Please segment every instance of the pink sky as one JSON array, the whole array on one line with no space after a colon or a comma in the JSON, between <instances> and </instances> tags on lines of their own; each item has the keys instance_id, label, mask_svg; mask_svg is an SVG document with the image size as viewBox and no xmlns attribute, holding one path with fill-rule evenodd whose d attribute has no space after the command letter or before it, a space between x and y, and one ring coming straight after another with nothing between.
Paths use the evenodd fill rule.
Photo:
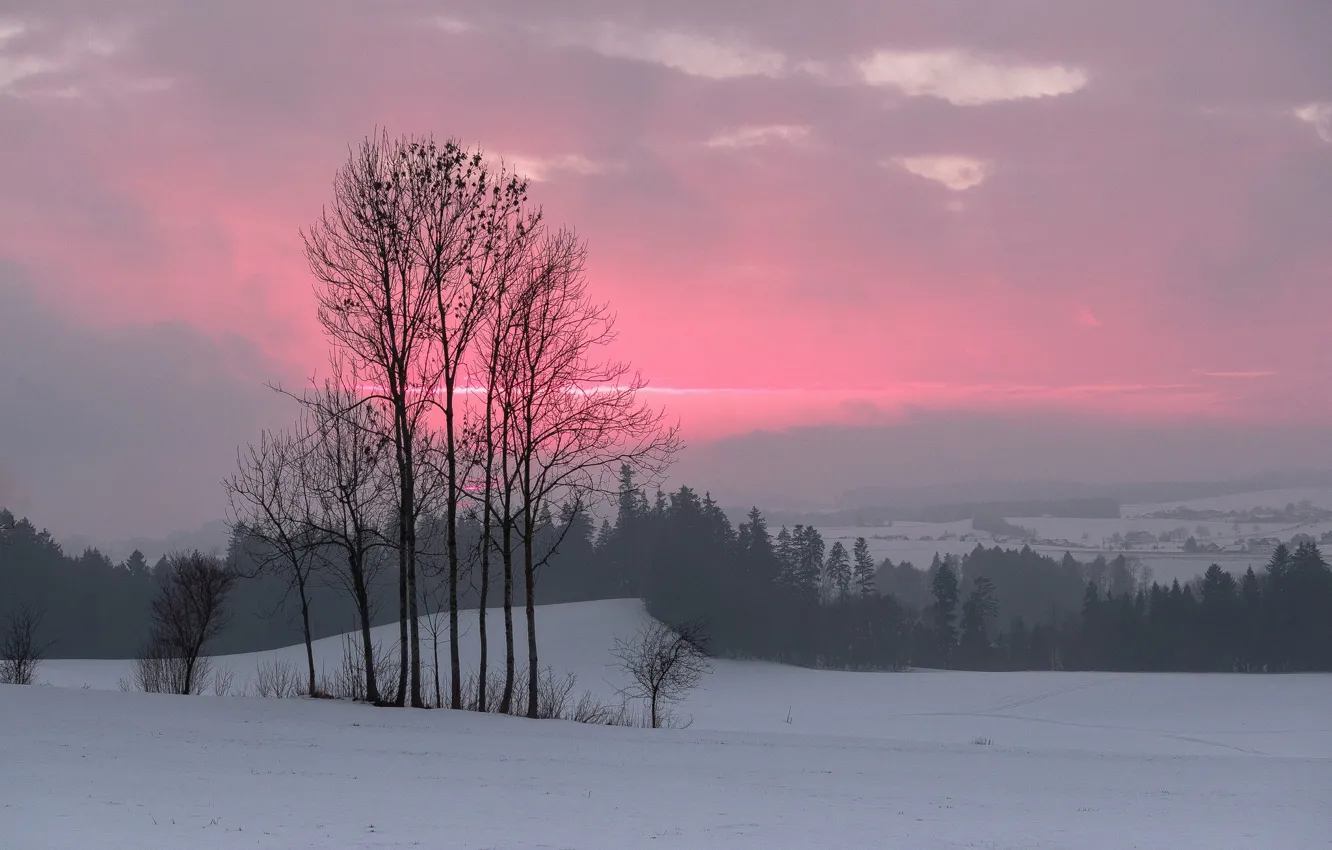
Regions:
<instances>
[{"instance_id":1,"label":"pink sky","mask_svg":"<svg viewBox=\"0 0 1332 850\"><path fill-rule=\"evenodd\" d=\"M0 265L37 314L113 339L170 326L210 347L204 369L249 384L304 375L324 361L297 230L314 220L347 147L375 127L458 137L523 167L551 218L576 226L590 243L592 285L619 313L619 353L641 367L693 442L789 426L892 424L904 410L1091 413L1141 424L1201 421L1324 423L1332 417L1324 375L1332 356L1332 94L1332 6L1322 2L914 2L487 2L19 2L0 12Z\"/></svg>"}]
</instances>

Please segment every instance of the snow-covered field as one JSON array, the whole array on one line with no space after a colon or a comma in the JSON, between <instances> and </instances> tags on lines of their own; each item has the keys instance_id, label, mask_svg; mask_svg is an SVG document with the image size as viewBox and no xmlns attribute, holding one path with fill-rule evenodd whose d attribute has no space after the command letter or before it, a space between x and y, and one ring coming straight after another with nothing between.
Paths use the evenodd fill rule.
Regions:
<instances>
[{"instance_id":1,"label":"snow-covered field","mask_svg":"<svg viewBox=\"0 0 1332 850\"><path fill-rule=\"evenodd\" d=\"M1067 550L1085 563L1100 555L1111 558L1122 552L1152 570L1152 578L1167 584L1176 579L1185 582L1201 576L1212 562L1239 576L1250 566L1260 571L1268 559L1267 550L1233 551L1235 545L1254 537L1288 541L1298 533L1318 538L1332 530L1332 521L1302 521L1242 522L1237 532L1233 520L1189 520L1146 516L1183 507L1199 511L1243 511L1266 507L1279 509L1306 502L1315 507L1332 508L1332 488L1291 488L1164 503L1121 506L1121 518L1007 517L1007 522L1032 530L1039 541L1031 545L1034 550L1058 558ZM936 554L963 556L978 545L1012 547L1022 545L1011 540L997 541L988 533L974 530L970 520L950 523L934 523L899 521L883 527L818 527L828 546L840 541L849 549L857 537L864 536L875 559L891 558L895 563L907 561L924 570ZM1144 531L1156 536L1182 529L1202 543L1215 543L1225 551L1190 553L1182 551L1183 540L1130 548L1116 547L1112 538Z\"/></svg>"},{"instance_id":2,"label":"snow-covered field","mask_svg":"<svg viewBox=\"0 0 1332 850\"><path fill-rule=\"evenodd\" d=\"M332 701L160 696L107 691L124 672L125 662L58 662L47 664L42 677L60 687L0 687L0 848L631 848L635 847L728 848L1307 848L1332 846L1332 676L1242 676L920 672L889 674L821 672L761 663L721 662L682 710L695 719L688 730L633 730L442 712L390 710ZM616 601L542 607L538 621L549 664L579 675L579 685L609 693L618 681L609 647L645 617L637 601ZM228 658L239 677L262 658ZM319 647L328 664L341 654L338 641ZM300 648L279 651L299 660Z\"/></svg>"},{"instance_id":3,"label":"snow-covered field","mask_svg":"<svg viewBox=\"0 0 1332 850\"><path fill-rule=\"evenodd\" d=\"M1281 508L1289 504L1298 504L1306 500L1316 507L1332 509L1332 487L1304 487L1253 491L1230 495L1153 504L1123 506L1121 512L1124 516L1131 517L1182 507L1197 510L1242 511L1265 507Z\"/></svg>"}]
</instances>

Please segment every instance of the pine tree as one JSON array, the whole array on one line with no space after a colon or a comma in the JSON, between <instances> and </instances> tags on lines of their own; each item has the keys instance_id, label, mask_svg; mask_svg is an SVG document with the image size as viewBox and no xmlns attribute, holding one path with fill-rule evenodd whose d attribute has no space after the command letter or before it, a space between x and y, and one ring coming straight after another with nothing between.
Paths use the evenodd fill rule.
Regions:
<instances>
[{"instance_id":1,"label":"pine tree","mask_svg":"<svg viewBox=\"0 0 1332 850\"><path fill-rule=\"evenodd\" d=\"M1102 620L1102 603L1097 582L1089 579L1084 595L1082 608L1081 627L1083 666L1092 669L1100 669L1102 658L1102 635L1104 627Z\"/></svg>"},{"instance_id":2,"label":"pine tree","mask_svg":"<svg viewBox=\"0 0 1332 850\"><path fill-rule=\"evenodd\" d=\"M748 522L741 525L747 532L740 549L746 575L764 587L775 582L780 568L774 547L774 542L769 532L766 519L758 507L753 507L747 516Z\"/></svg>"},{"instance_id":3,"label":"pine tree","mask_svg":"<svg viewBox=\"0 0 1332 850\"><path fill-rule=\"evenodd\" d=\"M854 577L856 586L861 597L866 598L876 595L876 565L869 551L867 540L863 537L857 537L853 547Z\"/></svg>"},{"instance_id":4,"label":"pine tree","mask_svg":"<svg viewBox=\"0 0 1332 850\"><path fill-rule=\"evenodd\" d=\"M994 584L988 577L980 576L974 580L972 592L963 604L961 645L968 663L973 666L987 666L990 643L988 632L989 624L998 615L998 606L994 597Z\"/></svg>"},{"instance_id":5,"label":"pine tree","mask_svg":"<svg viewBox=\"0 0 1332 850\"><path fill-rule=\"evenodd\" d=\"M813 526L798 526L795 537L798 554L796 581L795 586L799 597L808 601L817 601L824 568L825 544L821 535Z\"/></svg>"},{"instance_id":6,"label":"pine tree","mask_svg":"<svg viewBox=\"0 0 1332 850\"><path fill-rule=\"evenodd\" d=\"M143 553L136 548L127 559L123 563L123 568L133 577L137 579L147 578L150 573L150 568Z\"/></svg>"},{"instance_id":7,"label":"pine tree","mask_svg":"<svg viewBox=\"0 0 1332 850\"><path fill-rule=\"evenodd\" d=\"M776 580L778 585L788 590L793 590L795 585L794 581L796 556L794 538L787 526L782 526L775 540L774 553L777 565L777 571Z\"/></svg>"},{"instance_id":8,"label":"pine tree","mask_svg":"<svg viewBox=\"0 0 1332 850\"><path fill-rule=\"evenodd\" d=\"M933 608L934 636L941 663L947 667L958 638L955 620L960 591L957 575L948 561L940 560L931 583L935 601Z\"/></svg>"},{"instance_id":9,"label":"pine tree","mask_svg":"<svg viewBox=\"0 0 1332 850\"><path fill-rule=\"evenodd\" d=\"M1202 650L1206 656L1205 663L1211 670L1230 671L1239 665L1236 641L1243 636L1235 627L1241 610L1237 584L1233 576L1216 564L1212 564L1205 573L1200 589L1201 599Z\"/></svg>"},{"instance_id":10,"label":"pine tree","mask_svg":"<svg viewBox=\"0 0 1332 850\"><path fill-rule=\"evenodd\" d=\"M837 540L829 551L825 566L825 582L828 589L828 597L832 600L840 600L849 596L852 576L850 558L848 553L843 543Z\"/></svg>"}]
</instances>

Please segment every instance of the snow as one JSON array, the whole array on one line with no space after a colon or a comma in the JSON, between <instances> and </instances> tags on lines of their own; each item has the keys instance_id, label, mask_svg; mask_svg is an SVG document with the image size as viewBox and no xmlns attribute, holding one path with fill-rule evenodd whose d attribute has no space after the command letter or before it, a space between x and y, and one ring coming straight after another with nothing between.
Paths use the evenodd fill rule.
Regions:
<instances>
[{"instance_id":1,"label":"snow","mask_svg":"<svg viewBox=\"0 0 1332 850\"><path fill-rule=\"evenodd\" d=\"M1332 487L1306 487L1262 490L1222 496L1144 505L1124 505L1120 512L1129 517L1184 507L1195 510L1242 511L1265 507L1281 508L1289 504L1299 504L1305 500L1317 507L1332 509Z\"/></svg>"},{"instance_id":2,"label":"snow","mask_svg":"<svg viewBox=\"0 0 1332 850\"><path fill-rule=\"evenodd\" d=\"M1101 555L1109 559L1122 553L1151 569L1153 579L1167 584L1177 579L1183 583L1200 577L1213 562L1239 577L1250 566L1260 572L1269 558L1267 551L1234 551L1235 545L1256 537L1288 541L1297 533L1319 538L1332 530L1332 521L1309 521L1243 522L1237 533L1232 520L1195 520L1152 518L1145 515L1183 507L1201 511L1242 512L1261 507L1281 508L1306 501L1316 507L1332 508L1332 489L1314 487L1256 491L1225 496L1154 504L1124 505L1118 518L1006 517L1007 522L1034 531L1037 541L1031 544L1032 550L1058 559L1067 551L1086 563ZM971 521L939 523L897 521L887 526L845 527L818 527L828 545L838 540L849 548L857 537L864 536L875 559L891 558L896 563L907 561L924 570L936 554L963 557L979 543L987 547L1020 548L1021 542L994 539L990 534L973 530ZM1200 543L1215 543L1229 551L1190 553L1182 551L1182 541L1125 549L1111 546L1111 537L1146 531L1156 536L1182 528L1197 536ZM1196 534L1200 526L1208 533Z\"/></svg>"},{"instance_id":3,"label":"snow","mask_svg":"<svg viewBox=\"0 0 1332 850\"><path fill-rule=\"evenodd\" d=\"M1308 848L1332 845L1332 722L1332 676L1141 675L916 671L894 674L813 671L766 663L722 661L682 710L695 719L688 730L637 730L434 711L389 710L336 701L161 696L111 691L125 663L49 662L42 678L66 687L0 687L0 846L35 850L72 847L199 848L635 848L1174 848ZM609 649L646 617L639 602L627 600L541 607L537 624L551 665L578 673L580 687L612 691L617 681ZM240 674L272 654L227 659ZM341 656L335 639L319 647L324 660ZM277 653L301 659L300 647Z\"/></svg>"}]
</instances>

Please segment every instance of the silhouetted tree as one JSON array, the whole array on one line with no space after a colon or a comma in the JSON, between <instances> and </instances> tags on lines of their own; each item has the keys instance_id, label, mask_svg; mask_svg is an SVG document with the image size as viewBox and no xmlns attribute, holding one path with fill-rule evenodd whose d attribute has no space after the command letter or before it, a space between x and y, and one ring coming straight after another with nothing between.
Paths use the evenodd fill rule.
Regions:
<instances>
[{"instance_id":1,"label":"silhouetted tree","mask_svg":"<svg viewBox=\"0 0 1332 850\"><path fill-rule=\"evenodd\" d=\"M854 578L858 592L862 597L867 598L876 594L876 565L870 553L867 540L863 537L857 537L853 546Z\"/></svg>"},{"instance_id":2,"label":"silhouetted tree","mask_svg":"<svg viewBox=\"0 0 1332 850\"><path fill-rule=\"evenodd\" d=\"M824 571L826 590L825 597L831 601L843 599L849 595L852 576L850 558L845 547L841 542L837 540L828 552Z\"/></svg>"},{"instance_id":3,"label":"silhouetted tree","mask_svg":"<svg viewBox=\"0 0 1332 850\"><path fill-rule=\"evenodd\" d=\"M307 689L310 694L318 694L310 613L311 588L315 568L319 561L317 538L308 522L313 495L307 461L308 445L303 434L263 431L258 445L251 444L237 455L237 470L223 482L228 498L229 522L247 548L248 562L256 565L259 571L277 573L297 594L307 665Z\"/></svg>"},{"instance_id":4,"label":"silhouetted tree","mask_svg":"<svg viewBox=\"0 0 1332 850\"><path fill-rule=\"evenodd\" d=\"M146 651L139 660L140 681L145 690L163 690L184 695L195 693L202 685L209 668L203 655L204 647L221 632L227 621L225 609L226 600L238 576L218 558L196 552L178 553L168 558L158 591L151 604L151 631ZM148 687L155 675L158 688ZM156 673L148 673L145 667L156 667Z\"/></svg>"},{"instance_id":5,"label":"silhouetted tree","mask_svg":"<svg viewBox=\"0 0 1332 850\"><path fill-rule=\"evenodd\" d=\"M44 613L28 604L22 603L10 614L4 631L0 636L0 684L31 685L36 683L36 674L51 644L41 642L38 638Z\"/></svg>"},{"instance_id":6,"label":"silhouetted tree","mask_svg":"<svg viewBox=\"0 0 1332 850\"><path fill-rule=\"evenodd\" d=\"M990 649L989 626L998 614L998 607L994 597L994 584L988 577L982 576L974 579L972 591L962 606L962 611L960 647L964 657L969 665L983 669L987 666Z\"/></svg>"},{"instance_id":7,"label":"silhouetted tree","mask_svg":"<svg viewBox=\"0 0 1332 850\"><path fill-rule=\"evenodd\" d=\"M649 707L651 728L659 728L662 718L662 709L680 701L699 684L710 668L706 646L706 634L701 621L693 621L673 627L654 621L643 627L631 640L617 640L613 651L631 682L622 692L627 697L646 701Z\"/></svg>"},{"instance_id":8,"label":"silhouetted tree","mask_svg":"<svg viewBox=\"0 0 1332 850\"><path fill-rule=\"evenodd\" d=\"M955 624L957 606L959 598L959 583L957 575L947 560L940 560L935 566L931 585L935 601L933 607L933 624L936 649L941 664L947 668L958 638Z\"/></svg>"}]
</instances>

